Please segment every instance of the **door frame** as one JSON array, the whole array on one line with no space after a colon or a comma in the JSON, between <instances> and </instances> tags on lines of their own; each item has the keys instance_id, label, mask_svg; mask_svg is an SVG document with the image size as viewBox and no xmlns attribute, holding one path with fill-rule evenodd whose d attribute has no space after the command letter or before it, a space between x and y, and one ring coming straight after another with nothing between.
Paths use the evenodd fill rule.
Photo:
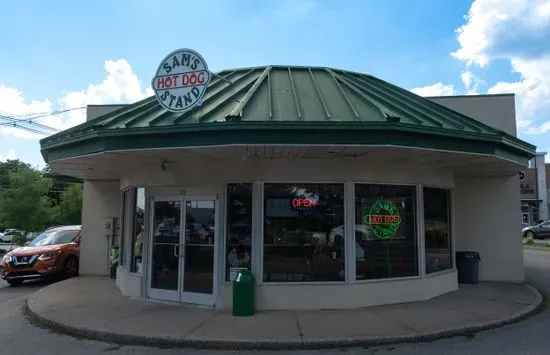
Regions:
<instances>
[{"instance_id":1,"label":"door frame","mask_svg":"<svg viewBox=\"0 0 550 355\"><path fill-rule=\"evenodd\" d=\"M185 271L185 265L182 257L180 257L180 279L178 283L180 286L180 302L214 307L216 305L218 286L218 250L221 244L219 240L220 236L219 201L217 195L183 195L182 223L181 225L182 231L180 235L180 246L179 255L181 256L185 249L185 234L187 201L214 201L214 216L215 222L213 246L213 257L212 294L205 294L189 292L184 292L183 290Z\"/></svg>"},{"instance_id":2,"label":"door frame","mask_svg":"<svg viewBox=\"0 0 550 355\"><path fill-rule=\"evenodd\" d=\"M181 263L181 258L178 258L178 283L177 290L164 290L151 287L151 283L153 279L153 260L152 260L154 249L153 250L154 230L155 202L180 202L180 235L178 245L178 249L181 243L182 225L183 221L182 220L184 207L183 204L183 200L182 196L153 196L151 199L149 221L149 233L150 237L149 243L148 261L147 276L147 297L153 299L179 302L180 298L181 282L181 278L179 274L182 268Z\"/></svg>"},{"instance_id":3,"label":"door frame","mask_svg":"<svg viewBox=\"0 0 550 355\"><path fill-rule=\"evenodd\" d=\"M172 195L170 196L152 196L150 202L149 228L150 236L149 244L147 275L147 281L146 289L148 298L170 301L181 302L215 307L218 296L219 270L219 249L222 244L220 240L221 236L220 229L221 218L219 196L217 195ZM209 201L214 201L215 225L214 233L213 258L213 290L212 294L204 294L187 292L183 292L183 287L185 268L184 260L181 256L185 249L186 201L208 200ZM176 291L151 288L151 282L153 278L153 265L152 258L153 254L154 224L154 210L156 202L180 202L180 236L178 246L178 286Z\"/></svg>"}]
</instances>

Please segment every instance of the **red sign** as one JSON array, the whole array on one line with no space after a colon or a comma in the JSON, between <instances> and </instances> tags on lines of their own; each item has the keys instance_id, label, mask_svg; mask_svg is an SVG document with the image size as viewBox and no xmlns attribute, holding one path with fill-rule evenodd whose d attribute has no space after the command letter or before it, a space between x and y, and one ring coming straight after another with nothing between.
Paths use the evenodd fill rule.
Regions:
<instances>
[{"instance_id":1,"label":"red sign","mask_svg":"<svg viewBox=\"0 0 550 355\"><path fill-rule=\"evenodd\" d=\"M369 223L372 224L381 224L396 223L400 223L400 217L397 215L369 215Z\"/></svg>"},{"instance_id":2,"label":"red sign","mask_svg":"<svg viewBox=\"0 0 550 355\"><path fill-rule=\"evenodd\" d=\"M292 207L295 208L309 208L316 207L318 202L317 199L313 198L293 198L292 201Z\"/></svg>"},{"instance_id":3,"label":"red sign","mask_svg":"<svg viewBox=\"0 0 550 355\"><path fill-rule=\"evenodd\" d=\"M181 88L187 87L204 85L207 79L205 78L208 76L208 72L204 71L199 71L180 74L171 75L157 76L153 82L154 84L154 90L168 89Z\"/></svg>"}]
</instances>

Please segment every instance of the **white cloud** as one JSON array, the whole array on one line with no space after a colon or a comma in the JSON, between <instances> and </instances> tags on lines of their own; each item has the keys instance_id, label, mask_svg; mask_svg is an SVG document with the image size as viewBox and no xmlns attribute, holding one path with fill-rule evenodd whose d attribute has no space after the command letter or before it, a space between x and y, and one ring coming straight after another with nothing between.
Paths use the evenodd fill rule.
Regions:
<instances>
[{"instance_id":1,"label":"white cloud","mask_svg":"<svg viewBox=\"0 0 550 355\"><path fill-rule=\"evenodd\" d=\"M424 97L431 96L445 96L456 95L457 91L455 90L454 85L446 85L440 82L427 86L414 88L409 90L416 94Z\"/></svg>"},{"instance_id":2,"label":"white cloud","mask_svg":"<svg viewBox=\"0 0 550 355\"><path fill-rule=\"evenodd\" d=\"M35 101L27 102L24 97L24 93L15 88L0 85L0 114L7 114L14 115L47 113L94 104L131 103L154 94L148 85L143 89L137 76L133 71L129 63L124 59L105 61L104 66L107 75L101 82L89 85L87 89L80 91L65 92L62 97L52 101L48 99L41 101ZM62 130L84 122L86 118L86 109L72 111L59 115L43 117L35 120L39 123ZM0 126L0 134L13 135L20 138L29 138L36 139L44 136L18 129ZM54 108L54 102L58 103Z\"/></svg>"},{"instance_id":3,"label":"white cloud","mask_svg":"<svg viewBox=\"0 0 550 355\"><path fill-rule=\"evenodd\" d=\"M461 73L461 79L465 87L467 95L475 95L479 94L478 90L480 84L484 84L485 83L482 79L475 75L472 71L466 70Z\"/></svg>"},{"instance_id":4,"label":"white cloud","mask_svg":"<svg viewBox=\"0 0 550 355\"><path fill-rule=\"evenodd\" d=\"M549 132L550 132L550 121L546 122L537 127L530 127L524 132L527 134L543 134Z\"/></svg>"},{"instance_id":5,"label":"white cloud","mask_svg":"<svg viewBox=\"0 0 550 355\"><path fill-rule=\"evenodd\" d=\"M9 149L4 155L4 153L0 153L0 161L11 160L17 159L17 157L16 153L13 149Z\"/></svg>"},{"instance_id":6,"label":"white cloud","mask_svg":"<svg viewBox=\"0 0 550 355\"><path fill-rule=\"evenodd\" d=\"M461 79L467 89L469 89L473 81L473 74L469 71L465 71L461 73Z\"/></svg>"},{"instance_id":7,"label":"white cloud","mask_svg":"<svg viewBox=\"0 0 550 355\"><path fill-rule=\"evenodd\" d=\"M124 59L115 60L107 60L104 66L108 76L99 84L90 84L85 91L70 92L58 100L60 104L64 108L81 107L92 104L131 103L142 99L153 94L151 88L147 86L143 92L137 75L133 71L129 63ZM85 110L76 110L68 113L68 119L58 128L65 129L85 121Z\"/></svg>"},{"instance_id":8,"label":"white cloud","mask_svg":"<svg viewBox=\"0 0 550 355\"><path fill-rule=\"evenodd\" d=\"M5 116L13 115L17 116L30 113L35 114L49 113L52 109L52 102L47 99L40 101L35 101L25 102L22 92L15 88L8 87L4 85L0 84L0 115ZM4 119L0 119L0 135L6 134L13 135L19 138L34 138L39 137L34 133L11 127L3 124L9 120ZM16 117L20 119L24 117Z\"/></svg>"},{"instance_id":9,"label":"white cloud","mask_svg":"<svg viewBox=\"0 0 550 355\"><path fill-rule=\"evenodd\" d=\"M474 0L466 18L466 23L457 29L457 38L460 48L451 55L467 63L469 67L476 65L483 68L489 66L492 61L499 60L506 60L510 62L513 72L518 73L521 78L516 82L500 82L489 89L487 93L517 93L518 128L526 128L530 126L535 116L540 114L545 115L550 115L550 48L549 44L550 32L550 0ZM536 127L531 131L537 131L541 127Z\"/></svg>"},{"instance_id":10,"label":"white cloud","mask_svg":"<svg viewBox=\"0 0 550 355\"><path fill-rule=\"evenodd\" d=\"M466 23L457 29L460 48L452 54L457 58L472 64L476 64L483 67L487 65L496 58L507 58L522 53L529 57L536 57L549 51L547 37L550 32L550 0L474 0L466 17Z\"/></svg>"}]
</instances>

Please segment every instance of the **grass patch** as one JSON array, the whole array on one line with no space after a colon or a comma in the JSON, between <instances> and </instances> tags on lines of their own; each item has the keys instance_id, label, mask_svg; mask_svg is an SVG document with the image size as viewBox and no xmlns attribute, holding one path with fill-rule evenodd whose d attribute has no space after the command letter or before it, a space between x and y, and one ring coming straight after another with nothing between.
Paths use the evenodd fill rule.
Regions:
<instances>
[{"instance_id":1,"label":"grass patch","mask_svg":"<svg viewBox=\"0 0 550 355\"><path fill-rule=\"evenodd\" d=\"M531 246L535 244L535 242L533 238L532 237L528 237L523 239L523 244L526 245Z\"/></svg>"}]
</instances>

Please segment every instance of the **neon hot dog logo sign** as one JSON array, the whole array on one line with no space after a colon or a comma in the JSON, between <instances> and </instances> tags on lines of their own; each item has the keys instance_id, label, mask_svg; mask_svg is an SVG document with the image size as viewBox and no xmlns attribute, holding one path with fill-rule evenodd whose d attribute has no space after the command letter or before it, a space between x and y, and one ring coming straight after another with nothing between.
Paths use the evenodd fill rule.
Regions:
<instances>
[{"instance_id":1,"label":"neon hot dog logo sign","mask_svg":"<svg viewBox=\"0 0 550 355\"><path fill-rule=\"evenodd\" d=\"M401 219L397 207L390 201L381 200L374 203L371 208L368 215L364 215L364 224L369 225L375 237L379 239L388 239L395 235L401 223Z\"/></svg>"}]
</instances>

